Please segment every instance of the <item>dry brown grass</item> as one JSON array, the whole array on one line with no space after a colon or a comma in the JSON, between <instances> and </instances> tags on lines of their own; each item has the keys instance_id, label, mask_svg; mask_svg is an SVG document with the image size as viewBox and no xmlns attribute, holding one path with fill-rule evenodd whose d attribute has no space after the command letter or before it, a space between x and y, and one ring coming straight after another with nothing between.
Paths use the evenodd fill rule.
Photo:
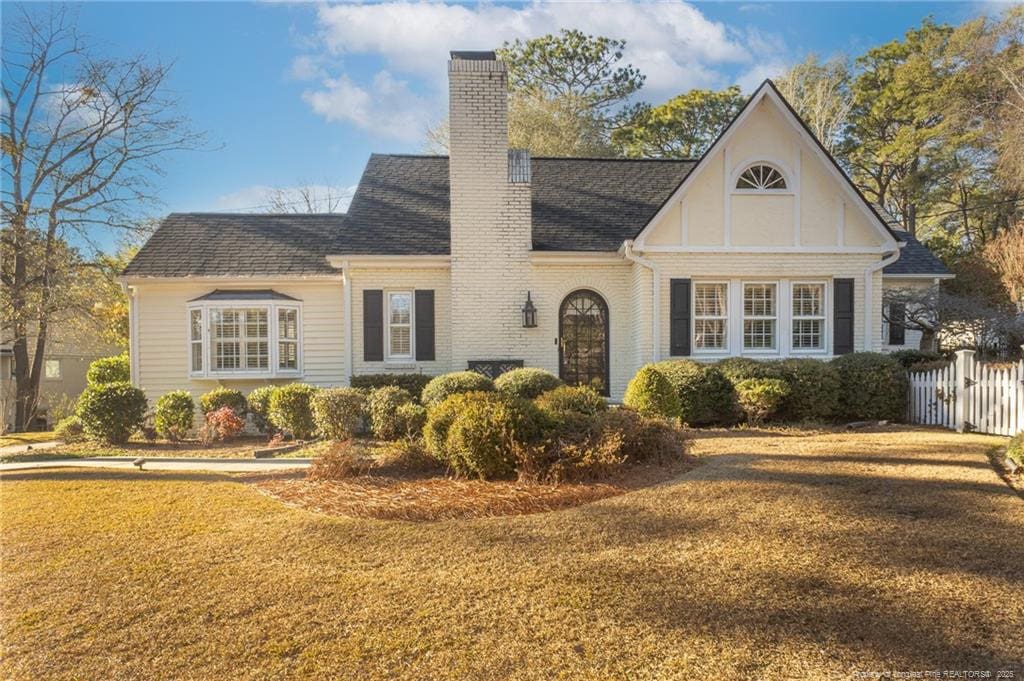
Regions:
<instances>
[{"instance_id":1,"label":"dry brown grass","mask_svg":"<svg viewBox=\"0 0 1024 681\"><path fill-rule=\"evenodd\" d=\"M1024 671L1024 503L994 475L985 454L999 439L934 431L888 429L878 432L800 434L700 433L695 447L708 461L674 481L566 510L522 516L422 523L339 518L290 509L227 476L102 470L27 471L0 477L3 572L0 617L4 649L0 678L477 678L850 678L855 671L972 669Z\"/></svg>"},{"instance_id":2,"label":"dry brown grass","mask_svg":"<svg viewBox=\"0 0 1024 681\"><path fill-rule=\"evenodd\" d=\"M33 432L8 433L0 436L0 447L31 444L51 441L56 439L53 431L31 431Z\"/></svg>"},{"instance_id":3,"label":"dry brown grass","mask_svg":"<svg viewBox=\"0 0 1024 681\"><path fill-rule=\"evenodd\" d=\"M77 443L69 443L45 450L47 458L120 456L140 457L249 458L253 458L254 449L267 447L268 438L259 436L243 436L227 441L204 444L197 440L187 440L172 442L160 440L151 443L137 438L120 445L89 441ZM308 447L283 454L280 457L300 457L315 456L316 448L320 443L314 443ZM33 452L4 458L4 460L31 460Z\"/></svg>"}]
</instances>

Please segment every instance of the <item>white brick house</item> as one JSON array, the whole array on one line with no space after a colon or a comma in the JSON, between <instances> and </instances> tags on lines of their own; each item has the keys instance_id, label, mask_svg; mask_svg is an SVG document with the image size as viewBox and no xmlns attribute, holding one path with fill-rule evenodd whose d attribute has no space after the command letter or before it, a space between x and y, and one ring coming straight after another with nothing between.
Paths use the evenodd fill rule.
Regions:
<instances>
[{"instance_id":1,"label":"white brick house","mask_svg":"<svg viewBox=\"0 0 1024 681\"><path fill-rule=\"evenodd\" d=\"M882 325L882 288L931 285L950 274L926 248L868 204L769 81L764 83L701 160L537 159L508 149L506 72L491 52L461 52L449 61L451 156L371 155L347 215L171 214L122 275L130 298L132 379L153 398L183 386L198 394L220 383L246 390L263 383L300 380L324 386L346 385L352 375L391 372L439 373L470 368L491 371L518 364L546 368L572 382L595 383L616 400L637 368L646 362L674 357L712 360L737 354L759 358L827 357L851 351L891 349L909 341ZM523 312L533 307L535 323Z\"/></svg>"}]
</instances>

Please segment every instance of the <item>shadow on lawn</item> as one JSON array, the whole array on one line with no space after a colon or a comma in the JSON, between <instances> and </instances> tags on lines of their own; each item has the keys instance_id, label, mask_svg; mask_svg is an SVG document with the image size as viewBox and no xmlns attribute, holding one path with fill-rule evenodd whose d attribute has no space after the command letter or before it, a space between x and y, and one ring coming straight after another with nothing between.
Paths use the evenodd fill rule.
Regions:
<instances>
[{"instance_id":1,"label":"shadow on lawn","mask_svg":"<svg viewBox=\"0 0 1024 681\"><path fill-rule=\"evenodd\" d=\"M55 482L78 481L106 482L110 481L157 482L230 482L237 481L232 476L220 473L160 471L137 471L125 469L97 468L74 468L70 469L50 468L44 469L16 470L3 472L0 478L4 484L10 483L34 481L50 481Z\"/></svg>"}]
</instances>

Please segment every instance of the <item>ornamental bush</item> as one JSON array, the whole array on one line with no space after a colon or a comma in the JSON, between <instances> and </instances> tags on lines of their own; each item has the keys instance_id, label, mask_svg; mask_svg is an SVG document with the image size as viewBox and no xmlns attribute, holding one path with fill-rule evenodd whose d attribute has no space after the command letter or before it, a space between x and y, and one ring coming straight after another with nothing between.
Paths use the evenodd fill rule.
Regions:
<instances>
[{"instance_id":1,"label":"ornamental bush","mask_svg":"<svg viewBox=\"0 0 1024 681\"><path fill-rule=\"evenodd\" d=\"M758 425L779 409L790 390L788 385L783 379L761 378L744 379L735 385L738 402L750 425Z\"/></svg>"},{"instance_id":2,"label":"ornamental bush","mask_svg":"<svg viewBox=\"0 0 1024 681\"><path fill-rule=\"evenodd\" d=\"M308 439L316 433L316 427L310 402L319 389L311 385L300 383L291 383L279 387L271 394L269 416L272 424L283 431L290 433L297 439Z\"/></svg>"},{"instance_id":3,"label":"ornamental bush","mask_svg":"<svg viewBox=\"0 0 1024 681\"><path fill-rule=\"evenodd\" d=\"M494 383L487 377L474 371L462 371L445 374L434 378L424 387L421 397L421 401L427 408L440 403L453 394L472 392L488 392L494 390Z\"/></svg>"},{"instance_id":4,"label":"ornamental bush","mask_svg":"<svg viewBox=\"0 0 1024 681\"><path fill-rule=\"evenodd\" d=\"M147 400L142 390L124 381L89 385L80 396L76 414L81 422L85 434L91 439L103 440L115 444L124 443L144 422L147 406Z\"/></svg>"},{"instance_id":5,"label":"ornamental bush","mask_svg":"<svg viewBox=\"0 0 1024 681\"><path fill-rule=\"evenodd\" d=\"M72 443L79 442L85 439L85 435L83 426L79 418L75 415L71 415L61 420L56 424L54 432L55 438L66 443Z\"/></svg>"},{"instance_id":6,"label":"ornamental bush","mask_svg":"<svg viewBox=\"0 0 1024 681\"><path fill-rule=\"evenodd\" d=\"M413 373L406 374L372 374L352 376L350 380L351 387L365 390L367 393L371 390L382 387L395 386L407 390L412 396L414 401L418 402L425 387L434 377L425 374Z\"/></svg>"},{"instance_id":7,"label":"ornamental bush","mask_svg":"<svg viewBox=\"0 0 1024 681\"><path fill-rule=\"evenodd\" d=\"M223 387L218 387L200 396L200 402L201 410L204 415L226 406L231 408L239 417L244 417L247 410L247 401L245 397L239 390Z\"/></svg>"},{"instance_id":8,"label":"ornamental bush","mask_svg":"<svg viewBox=\"0 0 1024 681\"><path fill-rule=\"evenodd\" d=\"M486 392L472 392L468 393L458 393L450 396L441 402L428 408L428 416L423 431L423 439L428 452L437 459L443 461L447 460L445 448L449 429L457 414L473 401L487 401L499 398L501 396Z\"/></svg>"},{"instance_id":9,"label":"ornamental bush","mask_svg":"<svg viewBox=\"0 0 1024 681\"><path fill-rule=\"evenodd\" d=\"M784 379L784 374L778 362L770 361L759 361L744 357L730 357L720 361L715 365L729 381L734 386L740 382L749 379Z\"/></svg>"},{"instance_id":10,"label":"ornamental bush","mask_svg":"<svg viewBox=\"0 0 1024 681\"><path fill-rule=\"evenodd\" d=\"M736 416L738 410L732 385L718 367L689 360L665 360L652 365L672 384L679 399L679 415L682 422L694 426L717 424L729 424L735 422Z\"/></svg>"},{"instance_id":11,"label":"ornamental bush","mask_svg":"<svg viewBox=\"0 0 1024 681\"><path fill-rule=\"evenodd\" d=\"M265 385L254 389L249 393L246 399L248 413L251 414L255 427L262 433L268 434L274 429L269 419L270 404L271 396L278 386L272 385Z\"/></svg>"},{"instance_id":12,"label":"ornamental bush","mask_svg":"<svg viewBox=\"0 0 1024 681\"><path fill-rule=\"evenodd\" d=\"M526 399L534 399L547 392L562 386L563 382L556 376L547 370L536 368L516 368L500 375L494 382L495 389L505 394Z\"/></svg>"},{"instance_id":13,"label":"ornamental bush","mask_svg":"<svg viewBox=\"0 0 1024 681\"><path fill-rule=\"evenodd\" d=\"M543 411L557 418L569 413L593 416L608 409L607 401L595 390L588 386L568 386L564 385L544 393L535 400L536 405Z\"/></svg>"},{"instance_id":14,"label":"ornamental bush","mask_svg":"<svg viewBox=\"0 0 1024 681\"><path fill-rule=\"evenodd\" d=\"M404 435L403 428L403 422L397 413L401 406L412 403L412 397L406 390L393 386L386 386L371 391L367 403L367 409L369 414L372 433L377 438L384 440L394 440Z\"/></svg>"},{"instance_id":15,"label":"ornamental bush","mask_svg":"<svg viewBox=\"0 0 1024 681\"><path fill-rule=\"evenodd\" d=\"M537 407L530 401L498 394L484 399L473 400L457 413L449 428L444 448L446 460L452 469L463 475L489 479L508 477L515 472L516 454L517 448L539 443L544 434L546 419Z\"/></svg>"},{"instance_id":16,"label":"ornamental bush","mask_svg":"<svg viewBox=\"0 0 1024 681\"><path fill-rule=\"evenodd\" d=\"M118 382L130 382L130 362L128 353L123 353L119 355L97 359L89 365L86 376L88 385L100 385Z\"/></svg>"},{"instance_id":17,"label":"ornamental bush","mask_svg":"<svg viewBox=\"0 0 1024 681\"><path fill-rule=\"evenodd\" d=\"M200 429L200 438L203 442L208 444L215 441L227 441L241 433L245 425L245 421L230 406L224 406L204 415L204 424Z\"/></svg>"},{"instance_id":18,"label":"ornamental bush","mask_svg":"<svg viewBox=\"0 0 1024 681\"><path fill-rule=\"evenodd\" d=\"M421 405L411 402L400 406L396 411L397 424L401 436L409 440L417 440L421 435L426 422L428 415L427 409Z\"/></svg>"},{"instance_id":19,"label":"ornamental bush","mask_svg":"<svg viewBox=\"0 0 1024 681\"><path fill-rule=\"evenodd\" d=\"M904 417L907 395L907 374L898 361L885 354L869 352L843 354L832 361L832 365L838 372L840 383L839 417L848 420L872 420L879 419L898 420Z\"/></svg>"},{"instance_id":20,"label":"ornamental bush","mask_svg":"<svg viewBox=\"0 0 1024 681\"><path fill-rule=\"evenodd\" d=\"M658 416L666 418L678 417L680 412L680 405L679 398L671 383L651 364L642 367L628 384L623 402L627 406L643 416Z\"/></svg>"},{"instance_id":21,"label":"ornamental bush","mask_svg":"<svg viewBox=\"0 0 1024 681\"><path fill-rule=\"evenodd\" d=\"M190 393L184 389L166 393L157 400L156 405L154 426L158 434L169 440L175 441L183 439L193 426L195 403Z\"/></svg>"},{"instance_id":22,"label":"ornamental bush","mask_svg":"<svg viewBox=\"0 0 1024 681\"><path fill-rule=\"evenodd\" d=\"M778 412L778 418L789 421L819 421L833 419L838 411L840 383L838 372L830 363L810 358L784 360L778 364L790 389Z\"/></svg>"},{"instance_id":23,"label":"ornamental bush","mask_svg":"<svg viewBox=\"0 0 1024 681\"><path fill-rule=\"evenodd\" d=\"M321 390L312 396L310 403L314 421L318 430L324 437L334 440L345 440L361 430L364 416L366 412L366 397L363 391L352 388L334 388Z\"/></svg>"}]
</instances>

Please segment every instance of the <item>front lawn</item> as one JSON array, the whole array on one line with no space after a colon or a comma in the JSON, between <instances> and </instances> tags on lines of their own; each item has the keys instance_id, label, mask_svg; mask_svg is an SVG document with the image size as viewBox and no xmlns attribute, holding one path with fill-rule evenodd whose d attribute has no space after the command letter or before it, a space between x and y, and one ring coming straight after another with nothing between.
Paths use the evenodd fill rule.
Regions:
<instances>
[{"instance_id":1,"label":"front lawn","mask_svg":"<svg viewBox=\"0 0 1024 681\"><path fill-rule=\"evenodd\" d=\"M53 431L35 431L31 432L9 433L0 436L0 447L20 445L29 445L44 442L52 441L56 439Z\"/></svg>"},{"instance_id":2,"label":"front lawn","mask_svg":"<svg viewBox=\"0 0 1024 681\"><path fill-rule=\"evenodd\" d=\"M244 476L99 470L37 470L0 475L3 580L0 619L4 648L0 676L17 678L652 678L849 678L856 672L933 669L1024 671L1024 598L1024 502L998 479L985 456L1000 438L887 427L876 432L710 431L698 432L693 450L706 461L675 480L568 510L497 518L419 522L339 518L290 508L260 493Z\"/></svg>"},{"instance_id":3,"label":"front lawn","mask_svg":"<svg viewBox=\"0 0 1024 681\"><path fill-rule=\"evenodd\" d=\"M178 442L160 441L146 441L140 438L134 438L126 443L118 445L95 441L88 441L64 444L45 450L46 458L69 458L114 456L125 457L154 457L251 459L255 450L269 447L266 436L246 437L204 444L196 440L186 440ZM320 443L312 443L303 447L276 455L280 458L315 457L322 447ZM23 461L38 457L38 451L6 456L3 461Z\"/></svg>"}]
</instances>

